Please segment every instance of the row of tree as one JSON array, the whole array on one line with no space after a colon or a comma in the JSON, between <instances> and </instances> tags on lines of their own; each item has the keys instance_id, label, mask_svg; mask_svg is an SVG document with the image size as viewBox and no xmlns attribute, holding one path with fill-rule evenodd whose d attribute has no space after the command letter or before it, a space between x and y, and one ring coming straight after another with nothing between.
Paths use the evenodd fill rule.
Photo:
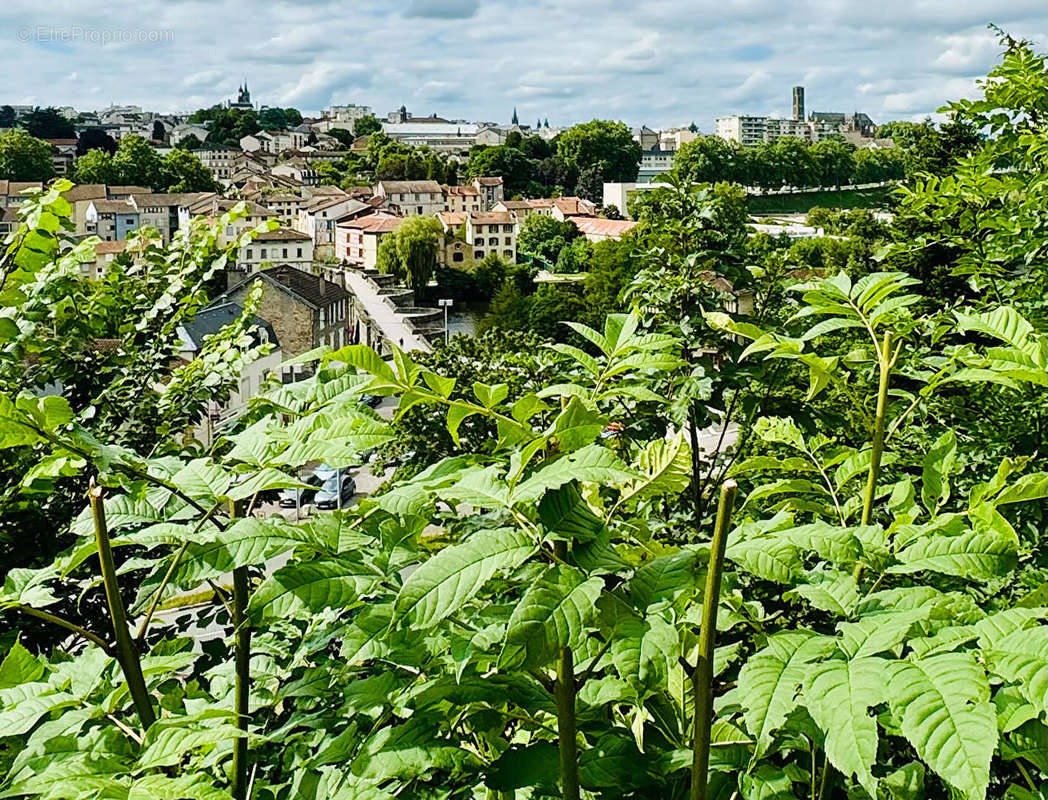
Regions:
<instances>
[{"instance_id":1,"label":"row of tree","mask_svg":"<svg viewBox=\"0 0 1048 800\"><path fill-rule=\"evenodd\" d=\"M510 133L504 146L476 146L471 152L466 168L466 176L502 175L507 197L547 197L553 195L575 195L598 202L602 199L603 182L628 182L636 180L642 151L625 123L599 120L573 126L549 141L537 135L523 136L516 132Z\"/></svg>"},{"instance_id":2,"label":"row of tree","mask_svg":"<svg viewBox=\"0 0 1048 800\"><path fill-rule=\"evenodd\" d=\"M199 124L208 123L209 132L204 142L207 145L231 147L238 147L240 139L263 130L269 131L293 128L302 123L302 114L295 108L265 108L261 110L232 108L217 105L210 108L196 110L189 117L188 122Z\"/></svg>"},{"instance_id":3,"label":"row of tree","mask_svg":"<svg viewBox=\"0 0 1048 800\"><path fill-rule=\"evenodd\" d=\"M74 178L80 183L147 186L159 192L178 192L219 191L221 187L215 181L212 175L192 153L179 149L173 149L162 157L149 142L139 136L132 135L123 137L113 154L101 149L92 150L77 160L74 169Z\"/></svg>"}]
</instances>

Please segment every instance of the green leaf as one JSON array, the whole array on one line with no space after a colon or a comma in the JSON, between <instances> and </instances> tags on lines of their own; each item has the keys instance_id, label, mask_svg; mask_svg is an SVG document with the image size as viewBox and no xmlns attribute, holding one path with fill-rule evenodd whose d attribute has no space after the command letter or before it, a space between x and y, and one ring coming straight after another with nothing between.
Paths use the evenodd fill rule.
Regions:
<instances>
[{"instance_id":1,"label":"green leaf","mask_svg":"<svg viewBox=\"0 0 1048 800\"><path fill-rule=\"evenodd\" d=\"M585 627L593 616L596 602L603 588L603 582L598 576L587 580L581 571L569 566L557 565L527 590L515 608L509 620L500 664L522 661L521 668L544 666L553 660L561 649L576 646L580 643Z\"/></svg>"},{"instance_id":2,"label":"green leaf","mask_svg":"<svg viewBox=\"0 0 1048 800\"><path fill-rule=\"evenodd\" d=\"M45 715L55 710L78 704L78 699L71 694L54 691L54 687L44 682L28 682L6 689L0 690L0 737L18 736L26 733Z\"/></svg>"},{"instance_id":3,"label":"green leaf","mask_svg":"<svg viewBox=\"0 0 1048 800\"><path fill-rule=\"evenodd\" d=\"M220 498L225 497L232 482L232 475L224 470L221 466L206 458L199 458L191 461L171 478L172 483L191 497L199 502L209 505L219 502Z\"/></svg>"},{"instance_id":4,"label":"green leaf","mask_svg":"<svg viewBox=\"0 0 1048 800\"><path fill-rule=\"evenodd\" d=\"M16 640L0 664L0 690L39 680L44 675L45 665Z\"/></svg>"},{"instance_id":5,"label":"green leaf","mask_svg":"<svg viewBox=\"0 0 1048 800\"><path fill-rule=\"evenodd\" d=\"M604 528L604 523L590 508L581 495L575 483L569 483L544 495L538 506L539 518L543 525L552 533L562 538L569 539L579 542L592 541Z\"/></svg>"},{"instance_id":6,"label":"green leaf","mask_svg":"<svg viewBox=\"0 0 1048 800\"><path fill-rule=\"evenodd\" d=\"M858 586L853 576L849 573L829 573L819 572L809 576L809 583L799 585L786 594L795 594L805 599L814 607L840 617L851 617L859 600Z\"/></svg>"},{"instance_id":7,"label":"green leaf","mask_svg":"<svg viewBox=\"0 0 1048 800\"><path fill-rule=\"evenodd\" d=\"M997 741L996 715L989 699L989 686L985 673L970 654L960 652L940 654L913 661L895 661L888 664L890 692L888 697L893 713L900 719L903 733L923 760L947 783L972 800L984 800L989 780L989 766Z\"/></svg>"},{"instance_id":8,"label":"green leaf","mask_svg":"<svg viewBox=\"0 0 1048 800\"><path fill-rule=\"evenodd\" d=\"M785 632L769 637L767 646L750 657L740 671L738 681L738 699L742 707L747 729L755 739L754 762L766 753L772 741L772 734L785 722L787 715L798 705L797 692L804 679L809 663L821 658L833 650L835 640L807 631L800 630Z\"/></svg>"},{"instance_id":9,"label":"green leaf","mask_svg":"<svg viewBox=\"0 0 1048 800\"><path fill-rule=\"evenodd\" d=\"M136 769L148 769L175 765L180 762L184 754L199 749L211 750L226 746L236 737L247 735L230 722L235 716L230 712L213 709L198 717L171 717L158 720L146 732L141 753L136 764Z\"/></svg>"},{"instance_id":10,"label":"green leaf","mask_svg":"<svg viewBox=\"0 0 1048 800\"><path fill-rule=\"evenodd\" d=\"M691 549L686 549L677 553L658 557L639 568L630 582L630 596L637 608L644 610L657 603L675 600L682 592L693 591L705 577L704 560L700 561L698 551Z\"/></svg>"},{"instance_id":11,"label":"green leaf","mask_svg":"<svg viewBox=\"0 0 1048 800\"><path fill-rule=\"evenodd\" d=\"M634 473L609 449L598 444L593 444L582 448L566 456L561 457L542 467L515 488L513 495L513 504L530 502L540 499L548 490L555 489L573 480L611 484L625 483L634 477Z\"/></svg>"},{"instance_id":12,"label":"green leaf","mask_svg":"<svg viewBox=\"0 0 1048 800\"><path fill-rule=\"evenodd\" d=\"M510 504L510 488L502 478L498 465L493 465L485 468L476 467L462 471L454 484L437 490L438 495L443 499L460 503L466 503L477 508L508 508Z\"/></svg>"},{"instance_id":13,"label":"green leaf","mask_svg":"<svg viewBox=\"0 0 1048 800\"><path fill-rule=\"evenodd\" d=\"M232 800L231 794L226 790L214 785L212 777L201 773L184 774L174 777L158 774L146 775L135 780L128 790L127 800L182 800L187 797L196 800Z\"/></svg>"},{"instance_id":14,"label":"green leaf","mask_svg":"<svg viewBox=\"0 0 1048 800\"><path fill-rule=\"evenodd\" d=\"M342 640L339 655L347 666L354 666L373 659L384 657L389 651L389 647L385 640L388 629L392 620L393 611L392 604L366 606L355 618Z\"/></svg>"},{"instance_id":15,"label":"green leaf","mask_svg":"<svg viewBox=\"0 0 1048 800\"><path fill-rule=\"evenodd\" d=\"M984 653L990 671L1005 681L1016 684L1023 696L1048 715L1048 626L1042 625L1013 631L994 643L991 649Z\"/></svg>"},{"instance_id":16,"label":"green leaf","mask_svg":"<svg viewBox=\"0 0 1048 800\"><path fill-rule=\"evenodd\" d=\"M982 532L974 530L968 530L956 536L928 535L919 539L897 555L901 563L888 568L891 573L910 573L922 571L930 571L969 579L986 580L1009 573L1014 568L1017 561L1017 547L1015 541L996 532Z\"/></svg>"},{"instance_id":17,"label":"green leaf","mask_svg":"<svg viewBox=\"0 0 1048 800\"><path fill-rule=\"evenodd\" d=\"M637 465L642 476L624 486L621 499L624 502L634 498L678 494L688 487L692 478L692 456L690 447L683 430L671 439L656 439L648 443L640 453Z\"/></svg>"},{"instance_id":18,"label":"green leaf","mask_svg":"<svg viewBox=\"0 0 1048 800\"><path fill-rule=\"evenodd\" d=\"M369 346L357 344L343 347L329 354L324 360L329 361L339 361L350 365L373 376L391 384L397 384L397 378L393 370L377 352Z\"/></svg>"},{"instance_id":19,"label":"green leaf","mask_svg":"<svg viewBox=\"0 0 1048 800\"><path fill-rule=\"evenodd\" d=\"M998 339L1016 347L1021 347L1034 330L1032 325L1013 308L1008 306L1004 306L985 313L970 314L962 312L954 312L958 322L958 329L964 332L973 331L985 334Z\"/></svg>"},{"instance_id":20,"label":"green leaf","mask_svg":"<svg viewBox=\"0 0 1048 800\"><path fill-rule=\"evenodd\" d=\"M463 543L445 548L424 563L407 578L396 599L395 619L411 616L413 626L424 629L431 627L461 608L481 590L484 584L500 571L510 571L521 565L536 549L536 543L526 534L510 528L476 532Z\"/></svg>"},{"instance_id":21,"label":"green leaf","mask_svg":"<svg viewBox=\"0 0 1048 800\"><path fill-rule=\"evenodd\" d=\"M501 792L511 792L512 790L533 787L555 788L559 779L559 768L558 751L556 745L550 742L537 742L529 745L511 745L491 766L485 782L488 788Z\"/></svg>"},{"instance_id":22,"label":"green leaf","mask_svg":"<svg viewBox=\"0 0 1048 800\"><path fill-rule=\"evenodd\" d=\"M825 736L824 750L834 767L847 776L854 775L859 783L872 797L876 797L876 781L872 773L872 767L876 761L878 737L876 721L868 714L868 709L885 701L886 688L885 679L885 660L877 658L858 658L850 661L834 659L817 664L811 668L805 681L804 692L807 709Z\"/></svg>"},{"instance_id":23,"label":"green leaf","mask_svg":"<svg viewBox=\"0 0 1048 800\"><path fill-rule=\"evenodd\" d=\"M588 408L576 397L572 397L565 408L554 418L552 435L556 437L561 453L569 453L593 442L607 423L607 418L600 414Z\"/></svg>"},{"instance_id":24,"label":"green leaf","mask_svg":"<svg viewBox=\"0 0 1048 800\"><path fill-rule=\"evenodd\" d=\"M725 556L742 569L765 580L783 584L790 584L802 574L803 566L798 548L788 542L769 537L754 537L728 545Z\"/></svg>"},{"instance_id":25,"label":"green leaf","mask_svg":"<svg viewBox=\"0 0 1048 800\"><path fill-rule=\"evenodd\" d=\"M643 618L625 616L617 622L614 630L610 652L615 669L622 678L635 684L648 685L653 688L664 682L680 656L680 644L677 629L657 613Z\"/></svg>"},{"instance_id":26,"label":"green leaf","mask_svg":"<svg viewBox=\"0 0 1048 800\"><path fill-rule=\"evenodd\" d=\"M219 576L239 567L262 563L280 553L292 549L300 544L312 542L307 529L250 517L238 519L215 540L201 544L190 542L172 578L173 585L189 588L195 587L207 579Z\"/></svg>"},{"instance_id":27,"label":"green leaf","mask_svg":"<svg viewBox=\"0 0 1048 800\"><path fill-rule=\"evenodd\" d=\"M925 772L923 765L918 762L912 762L890 773L881 780L881 785L888 791L888 800L923 800L927 797L924 786Z\"/></svg>"},{"instance_id":28,"label":"green leaf","mask_svg":"<svg viewBox=\"0 0 1048 800\"><path fill-rule=\"evenodd\" d=\"M419 777L435 770L454 773L476 763L476 758L466 750L452 746L434 737L432 722L426 719L413 718L399 725L383 727L365 742L361 752L351 764L352 774L365 778L372 778L408 780Z\"/></svg>"},{"instance_id":29,"label":"green leaf","mask_svg":"<svg viewBox=\"0 0 1048 800\"><path fill-rule=\"evenodd\" d=\"M946 431L932 446L923 459L923 470L921 496L922 502L930 515L934 516L950 497L949 475L953 469L956 460L957 448L956 437L952 431Z\"/></svg>"},{"instance_id":30,"label":"green leaf","mask_svg":"<svg viewBox=\"0 0 1048 800\"><path fill-rule=\"evenodd\" d=\"M298 611L319 612L326 608L347 608L361 595L375 585L377 578L373 575L367 575L361 565L348 559L324 558L292 563L281 568L265 579L252 594L248 609L250 615L256 620L263 618L289 618Z\"/></svg>"}]
</instances>

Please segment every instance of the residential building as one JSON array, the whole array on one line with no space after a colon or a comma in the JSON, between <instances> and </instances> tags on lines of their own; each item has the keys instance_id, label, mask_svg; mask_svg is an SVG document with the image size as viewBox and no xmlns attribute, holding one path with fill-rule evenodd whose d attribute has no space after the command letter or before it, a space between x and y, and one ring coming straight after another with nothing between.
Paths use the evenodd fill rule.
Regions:
<instances>
[{"instance_id":1,"label":"residential building","mask_svg":"<svg viewBox=\"0 0 1048 800\"><path fill-rule=\"evenodd\" d=\"M586 239L592 242L598 242L608 240L620 240L623 235L636 226L637 222L630 220L615 220L592 217L570 217L571 221L579 230Z\"/></svg>"},{"instance_id":2,"label":"residential building","mask_svg":"<svg viewBox=\"0 0 1048 800\"><path fill-rule=\"evenodd\" d=\"M148 194L152 193L152 189L148 187L132 185L107 185L107 198L111 200L125 200L134 194Z\"/></svg>"},{"instance_id":3,"label":"residential building","mask_svg":"<svg viewBox=\"0 0 1048 800\"><path fill-rule=\"evenodd\" d=\"M244 233L257 227L263 223L276 218L276 214L264 206L254 201L223 198L213 194L207 194L186 207L180 215L180 227L187 227L193 217L202 217L211 222L217 221L222 215L231 210L240 203L244 203L246 214L230 223L219 233L218 244L224 247L237 239Z\"/></svg>"},{"instance_id":4,"label":"residential building","mask_svg":"<svg viewBox=\"0 0 1048 800\"><path fill-rule=\"evenodd\" d=\"M71 206L71 218L74 224L75 233L79 235L86 235L86 211L90 200L98 200L107 199L107 187L103 184L77 184L62 194Z\"/></svg>"},{"instance_id":5,"label":"residential building","mask_svg":"<svg viewBox=\"0 0 1048 800\"><path fill-rule=\"evenodd\" d=\"M723 139L736 142L743 146L753 146L765 141L765 132L767 117L763 116L751 116L733 115L716 118L716 135Z\"/></svg>"},{"instance_id":6,"label":"residential building","mask_svg":"<svg viewBox=\"0 0 1048 800\"><path fill-rule=\"evenodd\" d=\"M277 263L289 265L305 271L311 271L314 258L314 243L308 235L293 229L283 227L270 231L266 231L256 234L249 243L240 247L237 258L236 271L250 274L259 271L264 265Z\"/></svg>"},{"instance_id":7,"label":"residential building","mask_svg":"<svg viewBox=\"0 0 1048 800\"><path fill-rule=\"evenodd\" d=\"M291 130L262 131L242 137L239 141L242 150L249 152L260 151L271 154L279 154L287 150L297 149L306 145L309 138L309 130L302 131L296 128Z\"/></svg>"},{"instance_id":8,"label":"residential building","mask_svg":"<svg viewBox=\"0 0 1048 800\"><path fill-rule=\"evenodd\" d=\"M648 182L669 171L673 168L674 159L676 155L676 150L664 150L660 145L651 149L642 151L638 172L638 182Z\"/></svg>"},{"instance_id":9,"label":"residential building","mask_svg":"<svg viewBox=\"0 0 1048 800\"><path fill-rule=\"evenodd\" d=\"M338 220L336 228L335 258L342 264L363 269L376 269L378 249L382 239L397 229L404 220L404 217L381 213L373 213L364 216L348 217Z\"/></svg>"},{"instance_id":10,"label":"residential building","mask_svg":"<svg viewBox=\"0 0 1048 800\"><path fill-rule=\"evenodd\" d=\"M445 199L445 210L451 212L461 212L482 211L480 195L475 186L456 186L444 185L442 187Z\"/></svg>"},{"instance_id":11,"label":"residential building","mask_svg":"<svg viewBox=\"0 0 1048 800\"><path fill-rule=\"evenodd\" d=\"M414 181L379 181L373 188L374 194L387 199L388 206L391 211L403 216L430 216L445 210L445 199L444 192L440 184L431 180L418 180Z\"/></svg>"},{"instance_id":12,"label":"residential building","mask_svg":"<svg viewBox=\"0 0 1048 800\"><path fill-rule=\"evenodd\" d=\"M365 105L348 104L344 105L333 105L324 111L323 118L310 124L311 128L317 132L327 132L333 129L341 129L354 131L356 123L359 119L373 114L371 107Z\"/></svg>"},{"instance_id":13,"label":"residential building","mask_svg":"<svg viewBox=\"0 0 1048 800\"><path fill-rule=\"evenodd\" d=\"M350 295L346 289L320 275L315 275L288 265L278 265L252 274L231 285L215 302L233 302L242 304L253 283L257 280L263 281L263 292L258 311L259 315L270 323L281 346L284 356L290 358L324 345L337 349L346 343L347 318Z\"/></svg>"},{"instance_id":14,"label":"residential building","mask_svg":"<svg viewBox=\"0 0 1048 800\"><path fill-rule=\"evenodd\" d=\"M309 199L301 195L291 192L282 192L278 191L270 194L260 194L256 200L278 215L282 222L288 225L294 225L298 218L299 214L309 203Z\"/></svg>"},{"instance_id":15,"label":"residential building","mask_svg":"<svg viewBox=\"0 0 1048 800\"><path fill-rule=\"evenodd\" d=\"M296 158L275 165L268 171L271 175L280 177L289 178L300 184L308 186L319 185L324 176L306 159Z\"/></svg>"},{"instance_id":16,"label":"residential building","mask_svg":"<svg viewBox=\"0 0 1048 800\"><path fill-rule=\"evenodd\" d=\"M193 151L204 167L210 171L214 179L224 185L228 185L230 178L238 167L238 160L241 155L241 151L230 148L207 148Z\"/></svg>"},{"instance_id":17,"label":"residential building","mask_svg":"<svg viewBox=\"0 0 1048 800\"><path fill-rule=\"evenodd\" d=\"M18 210L15 205L10 207L4 207L0 208L0 241L10 233L16 230L19 223Z\"/></svg>"},{"instance_id":18,"label":"residential building","mask_svg":"<svg viewBox=\"0 0 1048 800\"><path fill-rule=\"evenodd\" d=\"M251 319L253 345L270 344L269 352L242 366L239 383L225 402L209 401L204 416L194 428L194 436L206 446L210 446L224 428L237 419L246 409L250 400L261 392L272 376L279 374L284 355L273 326L262 317L256 316ZM187 363L198 357L208 338L221 332L223 328L235 322L243 313L244 309L238 302L220 301L203 308L189 321L179 326L177 332L181 340L179 357Z\"/></svg>"},{"instance_id":19,"label":"residential building","mask_svg":"<svg viewBox=\"0 0 1048 800\"><path fill-rule=\"evenodd\" d=\"M517 219L511 214L503 211L470 213L465 216L466 231L466 242L472 247L474 261L480 261L491 252L511 262L516 262L517 250L516 242L518 229Z\"/></svg>"},{"instance_id":20,"label":"residential building","mask_svg":"<svg viewBox=\"0 0 1048 800\"><path fill-rule=\"evenodd\" d=\"M20 182L5 180L0 180L0 207L6 208L15 207L21 204L26 198L22 193L27 190L43 188L43 182Z\"/></svg>"},{"instance_id":21,"label":"residential building","mask_svg":"<svg viewBox=\"0 0 1048 800\"><path fill-rule=\"evenodd\" d=\"M133 194L125 201L139 211L140 217L140 227L150 227L157 229L165 243L170 242L173 235L179 229L182 214L197 202L212 196L211 193L196 192L198 193L155 193Z\"/></svg>"},{"instance_id":22,"label":"residential building","mask_svg":"<svg viewBox=\"0 0 1048 800\"><path fill-rule=\"evenodd\" d=\"M139 210L125 200L93 199L88 202L85 214L85 227L88 234L97 236L104 241L124 240L132 233L141 227Z\"/></svg>"},{"instance_id":23,"label":"residential building","mask_svg":"<svg viewBox=\"0 0 1048 800\"><path fill-rule=\"evenodd\" d=\"M552 199L551 217L563 221L575 217L595 217L597 208L595 204L585 199L573 196L567 196Z\"/></svg>"},{"instance_id":24,"label":"residential building","mask_svg":"<svg viewBox=\"0 0 1048 800\"><path fill-rule=\"evenodd\" d=\"M75 137L62 139L44 139L53 147L52 160L52 164L57 175L62 176L67 175L72 169L77 157L77 147L78 141Z\"/></svg>"},{"instance_id":25,"label":"residential building","mask_svg":"<svg viewBox=\"0 0 1048 800\"><path fill-rule=\"evenodd\" d=\"M299 231L309 236L314 244L316 259L322 259L335 256L336 225L339 219L369 209L367 205L341 191L338 195L321 194L314 197L299 211L294 227Z\"/></svg>"},{"instance_id":26,"label":"residential building","mask_svg":"<svg viewBox=\"0 0 1048 800\"><path fill-rule=\"evenodd\" d=\"M496 204L504 199L504 182L502 176L478 176L472 181L472 185L476 188L480 196L481 206L482 210L487 211L493 210Z\"/></svg>"},{"instance_id":27,"label":"residential building","mask_svg":"<svg viewBox=\"0 0 1048 800\"><path fill-rule=\"evenodd\" d=\"M200 142L204 142L209 132L208 128L202 125L191 123L181 123L173 127L169 134L169 141L172 146L176 146L190 136L195 136Z\"/></svg>"},{"instance_id":28,"label":"residential building","mask_svg":"<svg viewBox=\"0 0 1048 800\"><path fill-rule=\"evenodd\" d=\"M521 200L502 200L496 203L492 210L510 212L521 222L533 215L553 216L553 198L533 198Z\"/></svg>"}]
</instances>

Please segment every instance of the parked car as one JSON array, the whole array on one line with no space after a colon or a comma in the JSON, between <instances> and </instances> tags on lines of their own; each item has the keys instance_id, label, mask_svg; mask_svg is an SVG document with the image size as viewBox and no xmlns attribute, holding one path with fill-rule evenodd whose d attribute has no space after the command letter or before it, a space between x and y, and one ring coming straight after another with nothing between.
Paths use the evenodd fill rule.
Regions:
<instances>
[{"instance_id":1,"label":"parked car","mask_svg":"<svg viewBox=\"0 0 1048 800\"><path fill-rule=\"evenodd\" d=\"M372 408L375 408L381 404L383 400L383 396L370 394L365 394L361 396L361 400L367 405Z\"/></svg>"},{"instance_id":2,"label":"parked car","mask_svg":"<svg viewBox=\"0 0 1048 800\"><path fill-rule=\"evenodd\" d=\"M318 490L328 478L335 476L335 470L325 465L320 465L314 471L299 477L303 482L309 484L311 488L287 488L280 491L279 498L279 506L286 508L300 507L314 502Z\"/></svg>"},{"instance_id":3,"label":"parked car","mask_svg":"<svg viewBox=\"0 0 1048 800\"><path fill-rule=\"evenodd\" d=\"M338 474L332 474L328 477L317 491L314 498L314 503L318 509L333 509L348 506L352 497L356 492L355 480L345 470Z\"/></svg>"}]
</instances>

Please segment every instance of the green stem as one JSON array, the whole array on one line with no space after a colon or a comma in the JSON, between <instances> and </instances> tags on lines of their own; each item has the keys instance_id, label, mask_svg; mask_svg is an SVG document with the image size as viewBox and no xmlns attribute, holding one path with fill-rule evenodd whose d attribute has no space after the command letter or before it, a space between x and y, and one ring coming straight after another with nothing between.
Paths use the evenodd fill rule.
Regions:
<instances>
[{"instance_id":1,"label":"green stem","mask_svg":"<svg viewBox=\"0 0 1048 800\"><path fill-rule=\"evenodd\" d=\"M68 620L45 611L28 606L19 604L11 607L15 610L62 627L92 642L111 655L115 654L112 645L90 631Z\"/></svg>"},{"instance_id":2,"label":"green stem","mask_svg":"<svg viewBox=\"0 0 1048 800\"><path fill-rule=\"evenodd\" d=\"M247 735L250 719L250 654L251 630L246 617L249 588L247 566L233 569L233 609L235 676L235 704L236 724L243 733L234 741L233 760L233 797L237 800L247 800L248 762L248 744ZM231 518L235 518L241 509L235 503L231 509Z\"/></svg>"},{"instance_id":3,"label":"green stem","mask_svg":"<svg viewBox=\"0 0 1048 800\"><path fill-rule=\"evenodd\" d=\"M576 723L576 696L577 686L575 678L573 654L571 648L562 648L559 652L557 664L557 674L554 692L557 715L558 742L562 795L563 800L580 800ZM567 559L567 543L557 540L554 544L555 555L561 562Z\"/></svg>"},{"instance_id":4,"label":"green stem","mask_svg":"<svg viewBox=\"0 0 1048 800\"><path fill-rule=\"evenodd\" d=\"M886 420L890 374L895 360L892 356L891 349L892 340L890 332L886 332L878 354L879 376L874 435L860 524L865 526L870 523L884 447ZM856 564L853 575L858 582L865 566L861 561Z\"/></svg>"},{"instance_id":5,"label":"green stem","mask_svg":"<svg viewBox=\"0 0 1048 800\"><path fill-rule=\"evenodd\" d=\"M698 658L692 677L694 704L693 729L693 758L690 793L691 800L706 800L708 793L708 780L711 733L713 717L713 663L715 648L717 616L724 556L729 526L737 492L737 483L732 479L722 484L709 559L707 578L703 603Z\"/></svg>"},{"instance_id":6,"label":"green stem","mask_svg":"<svg viewBox=\"0 0 1048 800\"><path fill-rule=\"evenodd\" d=\"M103 502L103 489L92 480L89 492L89 499L94 522L95 535L106 598L114 631L116 647L116 657L123 673L143 728L148 729L156 719L152 703L144 680L139 653L130 635L124 603L121 595L107 527Z\"/></svg>"},{"instance_id":7,"label":"green stem","mask_svg":"<svg viewBox=\"0 0 1048 800\"><path fill-rule=\"evenodd\" d=\"M822 768L821 781L819 787L818 800L829 800L831 784L829 779L831 772L831 767L828 760L828 757L824 755ZM814 774L812 778L814 781Z\"/></svg>"}]
</instances>

